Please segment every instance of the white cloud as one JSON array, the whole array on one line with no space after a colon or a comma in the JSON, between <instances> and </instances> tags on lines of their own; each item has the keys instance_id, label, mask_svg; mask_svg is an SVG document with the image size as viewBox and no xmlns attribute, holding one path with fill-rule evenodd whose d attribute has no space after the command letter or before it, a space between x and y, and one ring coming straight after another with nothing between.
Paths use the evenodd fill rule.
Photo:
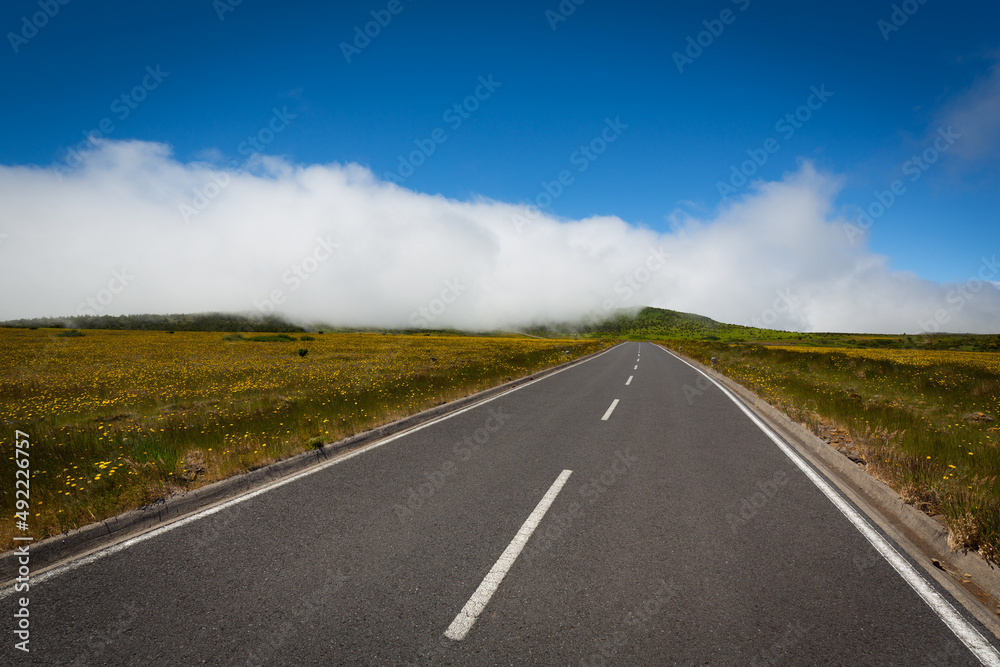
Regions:
<instances>
[{"instance_id":1,"label":"white cloud","mask_svg":"<svg viewBox=\"0 0 1000 667\"><path fill-rule=\"evenodd\" d=\"M669 234L633 227L615 216L562 221L542 215L519 230L514 221L521 207L489 200L459 201L417 193L380 181L359 165L294 165L275 158L262 158L235 175L203 163L179 163L164 145L139 142L104 142L90 154L82 167L61 179L51 168L0 167L0 234L0 275L6 287L0 319L73 314L84 308L108 313L250 311L277 290L283 299L277 311L294 318L347 325L408 326L422 319L431 325L470 328L512 327L535 322L573 320L611 308L651 305L699 313L724 321L748 324L755 318L768 325L801 330L914 332L942 311L948 316L941 329L986 332L1000 329L1000 291L991 283L966 293L888 269L887 259L850 244L832 204L840 182L808 165L701 219L677 214ZM207 206L186 222L178 208L191 204L194 191L210 195ZM124 269L126 286L112 273ZM339 244L328 255L323 243Z\"/></svg>"}]
</instances>

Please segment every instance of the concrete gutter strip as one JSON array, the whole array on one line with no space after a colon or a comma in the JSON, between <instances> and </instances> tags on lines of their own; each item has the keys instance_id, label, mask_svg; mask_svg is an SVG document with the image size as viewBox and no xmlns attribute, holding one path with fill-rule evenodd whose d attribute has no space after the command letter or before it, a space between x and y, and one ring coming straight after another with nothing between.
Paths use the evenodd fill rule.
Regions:
<instances>
[{"instance_id":1,"label":"concrete gutter strip","mask_svg":"<svg viewBox=\"0 0 1000 667\"><path fill-rule=\"evenodd\" d=\"M327 460L334 454L380 440L555 372L580 363L609 350L612 346L580 358L426 410L364 432L356 434L314 450L303 452L265 467L231 477L71 531L29 545L33 573L61 561L86 554L214 505L265 486ZM17 556L13 550L0 554L0 573L17 572ZM4 581L0 586L6 586L10 581Z\"/></svg>"},{"instance_id":2,"label":"concrete gutter strip","mask_svg":"<svg viewBox=\"0 0 1000 667\"><path fill-rule=\"evenodd\" d=\"M738 383L695 360L671 350L675 354L703 370L734 393L802 454L828 479L835 484L857 505L900 543L926 570L942 583L944 572L951 574L953 580L948 588L954 593L957 584L966 595L966 602L973 601L978 610L965 606L996 635L1000 638L1000 623L994 609L988 609L979 598L969 591L960 578L967 573L977 587L992 598L994 603L1000 601L1000 569L983 558L976 551L952 551L948 544L948 531L941 523L903 501L896 492L811 432ZM933 565L932 559L937 559L944 566L939 569Z\"/></svg>"}]
</instances>

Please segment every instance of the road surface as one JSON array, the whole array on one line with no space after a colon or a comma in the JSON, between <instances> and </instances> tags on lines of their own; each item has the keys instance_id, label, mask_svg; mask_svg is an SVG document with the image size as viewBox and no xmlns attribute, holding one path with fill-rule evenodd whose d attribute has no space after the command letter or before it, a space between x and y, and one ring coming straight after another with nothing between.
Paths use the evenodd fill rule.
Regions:
<instances>
[{"instance_id":1,"label":"road surface","mask_svg":"<svg viewBox=\"0 0 1000 667\"><path fill-rule=\"evenodd\" d=\"M4 648L19 664L319 664L976 665L997 658L984 630L934 584L923 581L923 597L809 476L723 392L665 350L648 343L627 343L582 363L327 465L282 484L31 583L31 653Z\"/></svg>"}]
</instances>

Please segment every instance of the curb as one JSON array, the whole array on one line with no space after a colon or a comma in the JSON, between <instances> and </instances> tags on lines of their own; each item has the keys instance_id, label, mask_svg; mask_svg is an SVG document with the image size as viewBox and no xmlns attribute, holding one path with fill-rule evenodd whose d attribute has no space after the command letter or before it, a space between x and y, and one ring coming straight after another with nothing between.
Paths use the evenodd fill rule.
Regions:
<instances>
[{"instance_id":1,"label":"curb","mask_svg":"<svg viewBox=\"0 0 1000 667\"><path fill-rule=\"evenodd\" d=\"M334 454L374 442L494 396L561 370L584 362L618 346L613 345L579 358L446 403L325 445L321 448L300 453L267 466L218 481L77 529L29 545L32 574L58 562L89 553L222 502L258 489L327 460ZM12 550L0 554L0 572L17 572L18 555ZM0 588L6 588L13 580L0 580Z\"/></svg>"},{"instance_id":2,"label":"curb","mask_svg":"<svg viewBox=\"0 0 1000 667\"><path fill-rule=\"evenodd\" d=\"M760 416L790 444L804 454L813 466L840 489L872 519L885 518L914 548L905 550L939 581L944 583L938 574L950 574L952 584L959 586L984 614L969 610L995 634L1000 638L1000 623L994 611L1000 607L987 608L980 596L985 592L996 604L1000 599L1000 569L983 558L976 552L952 550L947 543L948 531L941 523L903 501L896 492L805 428L792 420L751 391L715 370L671 349L672 353L696 366L729 389ZM961 577L967 572L974 582L972 591ZM888 527L882 521L877 521L884 530ZM954 586L949 586L950 592L955 593ZM976 595L974 588L980 589L980 595ZM942 564L936 567L934 559ZM899 535L893 535L897 543Z\"/></svg>"}]
</instances>

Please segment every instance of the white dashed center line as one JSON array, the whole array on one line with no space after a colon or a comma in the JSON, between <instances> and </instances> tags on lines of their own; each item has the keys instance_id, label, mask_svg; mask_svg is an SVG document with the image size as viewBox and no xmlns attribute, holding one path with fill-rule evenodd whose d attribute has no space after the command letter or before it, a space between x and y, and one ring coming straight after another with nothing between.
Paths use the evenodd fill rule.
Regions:
<instances>
[{"instance_id":1,"label":"white dashed center line","mask_svg":"<svg viewBox=\"0 0 1000 667\"><path fill-rule=\"evenodd\" d=\"M493 595L563 486L571 474L572 470L563 470L548 490L490 571L484 578L479 586L445 632L445 636L456 641L463 640Z\"/></svg>"},{"instance_id":2,"label":"white dashed center line","mask_svg":"<svg viewBox=\"0 0 1000 667\"><path fill-rule=\"evenodd\" d=\"M611 415L619 402L619 399L614 399L610 406L605 413L601 419L607 421Z\"/></svg>"},{"instance_id":3,"label":"white dashed center line","mask_svg":"<svg viewBox=\"0 0 1000 667\"><path fill-rule=\"evenodd\" d=\"M629 376L625 384L626 386L630 385L631 382L634 376Z\"/></svg>"}]
</instances>

